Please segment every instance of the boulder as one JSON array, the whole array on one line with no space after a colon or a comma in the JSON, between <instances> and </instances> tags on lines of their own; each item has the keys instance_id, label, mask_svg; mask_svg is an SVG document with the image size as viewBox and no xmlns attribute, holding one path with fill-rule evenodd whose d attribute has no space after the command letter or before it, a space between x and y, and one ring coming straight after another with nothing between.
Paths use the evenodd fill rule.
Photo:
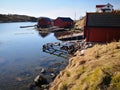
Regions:
<instances>
[{"instance_id":1,"label":"boulder","mask_svg":"<svg viewBox=\"0 0 120 90\"><path fill-rule=\"evenodd\" d=\"M43 77L45 76L40 75L36 76L35 80L34 78L35 86L41 87L43 85L48 84L48 82L46 78Z\"/></svg>"}]
</instances>

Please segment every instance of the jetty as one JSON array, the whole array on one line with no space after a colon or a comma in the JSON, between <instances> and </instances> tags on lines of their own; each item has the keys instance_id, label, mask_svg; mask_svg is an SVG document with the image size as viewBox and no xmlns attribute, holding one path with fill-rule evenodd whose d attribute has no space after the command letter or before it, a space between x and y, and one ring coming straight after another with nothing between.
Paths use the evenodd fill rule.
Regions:
<instances>
[{"instance_id":1,"label":"jetty","mask_svg":"<svg viewBox=\"0 0 120 90\"><path fill-rule=\"evenodd\" d=\"M29 26L20 26L20 28L26 28L31 27L35 27L37 25L31 25Z\"/></svg>"},{"instance_id":2,"label":"jetty","mask_svg":"<svg viewBox=\"0 0 120 90\"><path fill-rule=\"evenodd\" d=\"M65 41L72 40L80 40L81 38L81 41L84 37L83 33L73 33L73 34L61 36L57 37L57 39Z\"/></svg>"},{"instance_id":3,"label":"jetty","mask_svg":"<svg viewBox=\"0 0 120 90\"><path fill-rule=\"evenodd\" d=\"M62 45L60 42L56 42L54 43L48 43L44 45L43 46L43 52L44 52L58 56L62 57L67 58L67 56L68 52L64 50L61 49Z\"/></svg>"},{"instance_id":4,"label":"jetty","mask_svg":"<svg viewBox=\"0 0 120 90\"><path fill-rule=\"evenodd\" d=\"M74 40L76 41L72 41L60 42L48 43L43 45L43 52L49 53L55 55L62 57L68 58L66 57L73 55L77 50L81 48L83 43L82 40Z\"/></svg>"}]
</instances>

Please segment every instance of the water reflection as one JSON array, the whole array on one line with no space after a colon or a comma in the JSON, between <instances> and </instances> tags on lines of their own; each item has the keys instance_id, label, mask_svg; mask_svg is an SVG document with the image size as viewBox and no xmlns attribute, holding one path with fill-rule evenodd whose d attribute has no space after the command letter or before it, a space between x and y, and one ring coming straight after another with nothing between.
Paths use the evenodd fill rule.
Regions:
<instances>
[{"instance_id":1,"label":"water reflection","mask_svg":"<svg viewBox=\"0 0 120 90\"><path fill-rule=\"evenodd\" d=\"M40 30L36 29L39 31L39 35L43 38L47 37L50 33L54 33L54 35L56 38L57 39L62 41L66 40L64 41L69 40L73 40L82 39L83 35L81 32L81 31L76 30L78 31L73 30L75 31L63 29L62 30L54 31L50 32L49 30Z\"/></svg>"},{"instance_id":2,"label":"water reflection","mask_svg":"<svg viewBox=\"0 0 120 90\"><path fill-rule=\"evenodd\" d=\"M49 31L39 31L39 35L43 38L47 37L50 33Z\"/></svg>"},{"instance_id":3,"label":"water reflection","mask_svg":"<svg viewBox=\"0 0 120 90\"><path fill-rule=\"evenodd\" d=\"M53 72L57 73L64 68L68 64L68 60L64 58L58 57L54 55L49 54L42 51L42 46L46 43L55 42L59 42L59 40L57 40L53 33L45 32L40 32L36 30L33 30L33 28L19 28L19 26L25 26L34 24L36 23L32 23L28 22L30 23L6 23L0 24L0 90L27 90L29 89L28 85L32 83L34 79L40 72L41 68L43 68L47 70L46 76L49 76L49 73L54 69L56 70ZM59 64L57 64L58 62ZM56 66L58 65L58 67ZM55 67L52 67L53 66Z\"/></svg>"},{"instance_id":4,"label":"water reflection","mask_svg":"<svg viewBox=\"0 0 120 90\"><path fill-rule=\"evenodd\" d=\"M67 31L63 30L65 31L54 32L54 36L58 39L59 39L63 37L64 39L64 37L69 35L70 36L74 33L70 31Z\"/></svg>"},{"instance_id":5,"label":"water reflection","mask_svg":"<svg viewBox=\"0 0 120 90\"><path fill-rule=\"evenodd\" d=\"M50 33L54 33L54 36L59 40L62 36L64 39L65 36L69 35L69 36L73 34L73 32L66 30L63 29L63 30L51 32L48 30L40 30L36 29L39 31L39 35L43 38L47 37Z\"/></svg>"}]
</instances>

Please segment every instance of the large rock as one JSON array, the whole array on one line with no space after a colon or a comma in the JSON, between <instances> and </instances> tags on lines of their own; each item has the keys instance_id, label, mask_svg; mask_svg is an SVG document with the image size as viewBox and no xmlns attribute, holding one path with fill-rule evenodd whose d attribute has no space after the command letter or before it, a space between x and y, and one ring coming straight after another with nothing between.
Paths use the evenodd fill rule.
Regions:
<instances>
[{"instance_id":1,"label":"large rock","mask_svg":"<svg viewBox=\"0 0 120 90\"><path fill-rule=\"evenodd\" d=\"M48 83L47 79L42 76L43 75L40 75L36 76L36 78L34 80L36 86L41 87L43 85L48 84Z\"/></svg>"}]
</instances>

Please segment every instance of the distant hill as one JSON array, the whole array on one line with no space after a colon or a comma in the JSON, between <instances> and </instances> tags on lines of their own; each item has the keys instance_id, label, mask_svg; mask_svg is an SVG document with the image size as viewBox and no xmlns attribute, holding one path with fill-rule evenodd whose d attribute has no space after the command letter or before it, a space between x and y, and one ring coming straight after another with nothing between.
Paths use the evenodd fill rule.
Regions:
<instances>
[{"instance_id":1,"label":"distant hill","mask_svg":"<svg viewBox=\"0 0 120 90\"><path fill-rule=\"evenodd\" d=\"M36 22L37 20L37 18L35 17L24 15L11 14L5 15L7 14L0 14L0 23L11 22Z\"/></svg>"}]
</instances>

